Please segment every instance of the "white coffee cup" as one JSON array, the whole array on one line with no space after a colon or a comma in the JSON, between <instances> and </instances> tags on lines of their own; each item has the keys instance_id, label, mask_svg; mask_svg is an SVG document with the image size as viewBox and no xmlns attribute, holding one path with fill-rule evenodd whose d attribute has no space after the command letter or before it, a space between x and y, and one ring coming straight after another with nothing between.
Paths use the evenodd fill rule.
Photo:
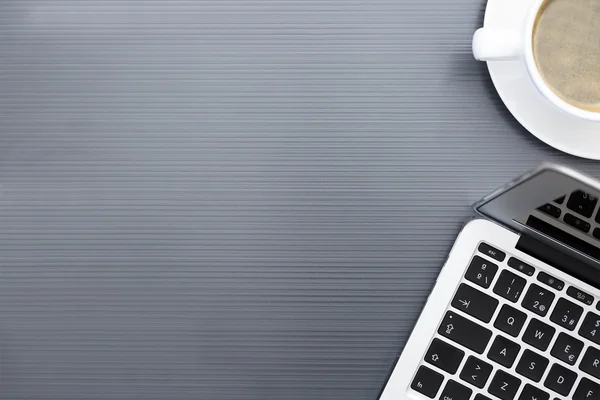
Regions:
<instances>
[{"instance_id":1,"label":"white coffee cup","mask_svg":"<svg viewBox=\"0 0 600 400\"><path fill-rule=\"evenodd\" d=\"M541 7L546 0L534 0L526 17L522 29L512 30L489 28L484 27L477 30L473 37L472 47L474 56L479 61L524 61L530 79L541 94L556 107L565 112L582 119L600 122L600 113L581 109L563 100L549 87L543 79L536 64L533 53L533 36L535 23Z\"/></svg>"}]
</instances>

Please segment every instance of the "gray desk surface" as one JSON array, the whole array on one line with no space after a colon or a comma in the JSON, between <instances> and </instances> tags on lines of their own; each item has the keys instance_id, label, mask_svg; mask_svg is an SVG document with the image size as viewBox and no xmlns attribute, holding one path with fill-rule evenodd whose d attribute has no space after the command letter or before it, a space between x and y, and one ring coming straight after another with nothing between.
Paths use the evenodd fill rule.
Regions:
<instances>
[{"instance_id":1,"label":"gray desk surface","mask_svg":"<svg viewBox=\"0 0 600 400\"><path fill-rule=\"evenodd\" d=\"M459 228L471 216L468 205L503 182L543 160L561 161L600 177L600 165L558 153L531 136L514 121L494 93L484 65L471 60L470 37L483 20L483 0L1 0L0 13L0 399L345 399L374 399L404 343Z\"/></svg>"}]
</instances>

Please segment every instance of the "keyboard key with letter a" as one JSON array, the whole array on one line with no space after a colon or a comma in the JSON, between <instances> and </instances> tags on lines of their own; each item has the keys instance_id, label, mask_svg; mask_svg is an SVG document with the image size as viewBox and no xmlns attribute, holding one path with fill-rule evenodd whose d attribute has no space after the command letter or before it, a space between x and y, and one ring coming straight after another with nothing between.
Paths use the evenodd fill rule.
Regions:
<instances>
[{"instance_id":1,"label":"keyboard key with letter a","mask_svg":"<svg viewBox=\"0 0 600 400\"><path fill-rule=\"evenodd\" d=\"M439 334L446 337L455 342L477 353L482 354L486 347L492 335L491 331L463 317L452 311L448 311L445 316L438 330Z\"/></svg>"},{"instance_id":2,"label":"keyboard key with letter a","mask_svg":"<svg viewBox=\"0 0 600 400\"><path fill-rule=\"evenodd\" d=\"M510 368L513 364L520 350L520 345L517 344L501 336L496 336L496 337L488 353L488 358L500 364L505 367Z\"/></svg>"}]
</instances>

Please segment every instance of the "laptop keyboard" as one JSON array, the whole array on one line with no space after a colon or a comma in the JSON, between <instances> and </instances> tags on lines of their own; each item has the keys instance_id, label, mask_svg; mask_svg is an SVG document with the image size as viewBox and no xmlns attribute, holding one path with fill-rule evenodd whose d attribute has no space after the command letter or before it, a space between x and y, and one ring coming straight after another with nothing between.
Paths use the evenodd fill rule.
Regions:
<instances>
[{"instance_id":1,"label":"laptop keyboard","mask_svg":"<svg viewBox=\"0 0 600 400\"><path fill-rule=\"evenodd\" d=\"M583 400L600 400L600 304L595 297L525 263L486 243L481 243L460 284L412 381L411 388L428 398L444 400L558 400L562 399ZM585 203L579 211L589 215L592 204Z\"/></svg>"}]
</instances>

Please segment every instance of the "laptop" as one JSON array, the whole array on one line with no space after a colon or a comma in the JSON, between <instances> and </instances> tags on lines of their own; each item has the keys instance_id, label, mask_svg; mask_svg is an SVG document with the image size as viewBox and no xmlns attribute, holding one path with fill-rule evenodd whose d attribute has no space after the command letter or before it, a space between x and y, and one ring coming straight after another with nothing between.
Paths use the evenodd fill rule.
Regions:
<instances>
[{"instance_id":1,"label":"laptop","mask_svg":"<svg viewBox=\"0 0 600 400\"><path fill-rule=\"evenodd\" d=\"M465 225L455 243L410 337L380 394L380 400L556 400L600 400L600 200L600 182L563 166L544 164L502 187L473 206L479 217Z\"/></svg>"}]
</instances>

